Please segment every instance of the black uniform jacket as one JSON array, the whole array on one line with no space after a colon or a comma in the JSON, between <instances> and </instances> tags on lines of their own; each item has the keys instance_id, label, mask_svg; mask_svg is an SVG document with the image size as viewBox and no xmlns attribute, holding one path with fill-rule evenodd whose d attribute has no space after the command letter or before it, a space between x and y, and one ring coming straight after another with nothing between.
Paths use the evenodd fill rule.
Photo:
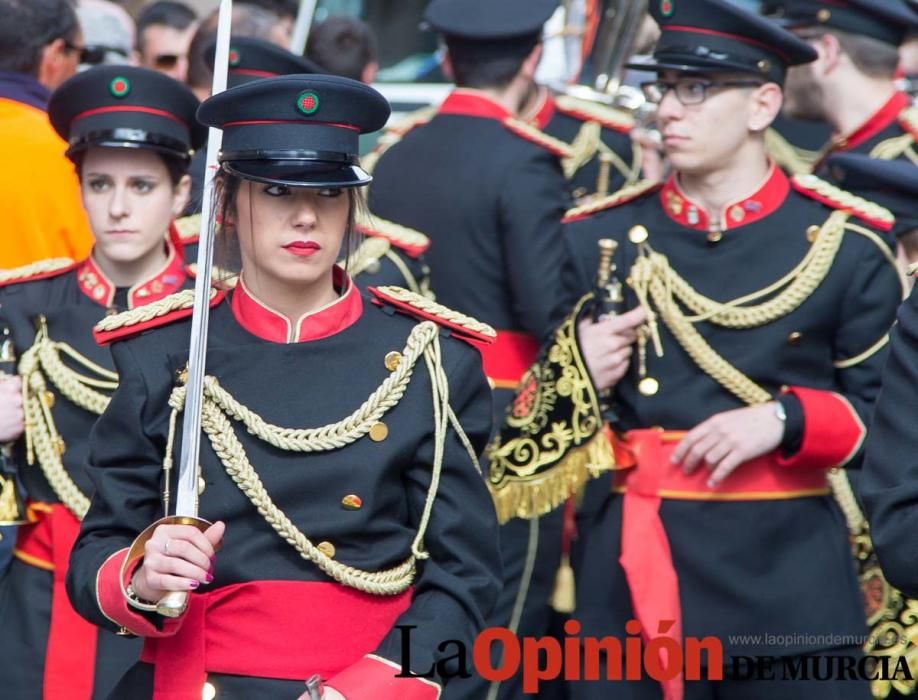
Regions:
<instances>
[{"instance_id":1,"label":"black uniform jacket","mask_svg":"<svg viewBox=\"0 0 918 700\"><path fill-rule=\"evenodd\" d=\"M559 156L567 152L550 138L514 127L508 111L479 91L460 89L453 91L430 120L412 129L382 154L376 166L369 196L371 213L424 232L432 241L425 258L431 270L433 290L439 302L475 317L500 330L522 331L538 337L549 329L549 315L559 293L562 248L559 244L560 222L568 203Z\"/></svg>"},{"instance_id":2,"label":"black uniform jacket","mask_svg":"<svg viewBox=\"0 0 918 700\"><path fill-rule=\"evenodd\" d=\"M564 234L570 261L565 277L568 303L591 289L597 272L597 239L609 237L620 241L616 261L622 281L630 276L639 249L627 237L634 225L646 226L649 243L696 292L721 303L765 289L792 271L807 256L818 228L843 206L849 213L841 242L822 281L790 311L763 325L733 330L701 319L692 325L717 353L782 402L787 411L786 437L776 467L794 471L858 465L871 409L879 388L887 335L903 292L890 249L865 219L889 226L890 216L808 179L791 182L778 168L772 168L766 182L751 196L710 214L683 193L675 176L626 202L611 200L570 212ZM727 653L795 654L814 645L804 634L864 634L864 613L843 517L829 495L752 500L680 500L663 496L660 512L678 578L684 635L720 637ZM689 430L715 414L747 405L699 368L659 319L663 356L658 358L648 342L646 375L659 381L659 392L647 396L638 391L638 352L615 392L618 431L659 427L669 431ZM619 559L622 498L609 492L609 478L592 483L580 515L580 539L573 558L579 570L578 613L587 634L620 634L632 611ZM785 646L775 645L765 635L786 635L789 630L802 633ZM638 303L626 285L626 308ZM774 297L773 293L757 300L758 305Z\"/></svg>"},{"instance_id":3,"label":"black uniform jacket","mask_svg":"<svg viewBox=\"0 0 918 700\"><path fill-rule=\"evenodd\" d=\"M438 659L456 655L457 646L439 643L457 639L470 647L496 597L500 570L494 509L479 470L452 428L446 435L438 490L423 543L430 558L418 560L413 588L399 596L375 596L336 583L280 536L233 481L207 437L202 435L200 516L210 521L223 520L228 527L215 564L215 580L192 595L191 620L201 593L223 599L252 589L262 596L282 585L298 583L302 591L235 617L227 628L235 636L230 646L246 650L245 657L219 669L207 668L214 685L251 697L296 697L306 676L319 672L348 697L372 696L391 698L433 698L442 679L392 679L402 664L419 673L429 671ZM335 423L354 413L406 358L406 341L418 325L417 319L394 313L391 304L378 308L339 273L340 299L294 324L255 299L241 282L211 309L207 370L233 398L272 425L293 428L317 428ZM232 419L231 428L274 504L332 561L372 572L395 566L408 558L431 483L436 449L430 379L422 356L403 395L367 434L342 446L303 453L274 448ZM126 604L119 588L120 564L135 537L162 515L163 457L167 450L171 394L188 356L188 310L153 321L155 327L111 345L122 383L93 432L88 470L97 493L72 556L67 588L78 611L97 624L111 628L120 625L154 640L169 659L178 653L163 644L192 632L189 620L156 624ZM438 336L451 404L475 451L482 450L491 426L490 394L476 349L450 337L441 329ZM149 697L152 674L147 665L124 688L133 697ZM303 672L285 675L271 670L281 656ZM402 633L392 625L415 626L403 655ZM379 631L378 615L392 615L388 625ZM181 416L173 453L178 465ZM215 653L208 645L207 664Z\"/></svg>"}]
</instances>

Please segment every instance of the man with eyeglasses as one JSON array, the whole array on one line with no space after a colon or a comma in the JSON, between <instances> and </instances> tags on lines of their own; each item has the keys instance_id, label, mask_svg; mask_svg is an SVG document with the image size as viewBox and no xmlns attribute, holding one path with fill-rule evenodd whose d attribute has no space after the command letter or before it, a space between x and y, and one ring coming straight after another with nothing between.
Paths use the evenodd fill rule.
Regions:
<instances>
[{"instance_id":1,"label":"man with eyeglasses","mask_svg":"<svg viewBox=\"0 0 918 700\"><path fill-rule=\"evenodd\" d=\"M765 132L780 110L786 70L817 58L811 46L776 25L725 0L651 0L650 10L663 31L650 62L639 66L659 75L643 89L658 106L657 121L672 172L664 182L643 184L568 213L563 240L570 258L564 276L568 308L596 285L599 239L618 241L615 263L626 290L620 314L592 318L589 301L575 321L577 347L597 396L610 392L616 435L616 469L590 484L578 512L578 535L572 548L580 637L642 636L644 640L716 637L724 650L724 680L715 680L721 668L703 669L700 682L675 673L661 684L645 673L640 681L605 680L621 659L603 657L598 682L571 682L568 695L575 700L740 699L824 700L870 698L864 679L783 674L781 669L799 667L808 655L837 657L837 663L855 664L863 655L857 643L866 633L864 610L843 516L831 497L829 469L857 466L884 359L884 343L902 293L895 261L879 233L894 223L889 211L814 178L790 179L766 156ZM774 657L774 678L751 657ZM576 361L565 381L576 387ZM702 664L717 665L716 656L701 656Z\"/></svg>"},{"instance_id":2,"label":"man with eyeglasses","mask_svg":"<svg viewBox=\"0 0 918 700\"><path fill-rule=\"evenodd\" d=\"M189 47L198 25L198 18L194 11L183 3L170 0L160 0L145 7L138 16L137 25L137 60L139 65L156 70L181 82L185 82L188 71L188 57Z\"/></svg>"},{"instance_id":3,"label":"man with eyeglasses","mask_svg":"<svg viewBox=\"0 0 918 700\"><path fill-rule=\"evenodd\" d=\"M67 146L52 129L45 110L51 91L76 72L82 48L82 36L72 4L66 0L0 0L0 208L3 212L4 233L0 247L0 269L17 267L52 257L80 259L88 255L93 240L80 199L78 183L72 163L63 156Z\"/></svg>"}]
</instances>

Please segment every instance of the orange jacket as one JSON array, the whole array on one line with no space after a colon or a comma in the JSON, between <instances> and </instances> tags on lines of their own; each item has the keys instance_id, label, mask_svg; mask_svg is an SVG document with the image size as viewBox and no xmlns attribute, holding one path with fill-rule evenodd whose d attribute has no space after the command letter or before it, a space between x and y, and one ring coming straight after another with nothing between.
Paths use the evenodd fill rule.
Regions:
<instances>
[{"instance_id":1,"label":"orange jacket","mask_svg":"<svg viewBox=\"0 0 918 700\"><path fill-rule=\"evenodd\" d=\"M3 227L0 231L0 269L16 267L46 258L67 256L79 261L88 255L93 243L93 237L81 201L78 181L73 164L65 157L66 144L54 131L44 111L18 101L0 98L0 209L3 213Z\"/></svg>"}]
</instances>

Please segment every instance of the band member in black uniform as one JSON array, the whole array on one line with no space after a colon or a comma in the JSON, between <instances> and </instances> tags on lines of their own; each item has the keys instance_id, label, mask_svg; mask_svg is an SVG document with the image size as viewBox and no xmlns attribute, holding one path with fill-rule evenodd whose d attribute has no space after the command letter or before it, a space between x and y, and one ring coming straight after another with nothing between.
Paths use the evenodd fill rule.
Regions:
<instances>
[{"instance_id":1,"label":"band member in black uniform","mask_svg":"<svg viewBox=\"0 0 918 700\"><path fill-rule=\"evenodd\" d=\"M591 195L604 196L636 183L641 179L642 147L632 140L630 134L637 125L633 116L619 109L567 95L556 95L546 86L535 86L525 113L526 122L570 145L572 153L562 164L575 202Z\"/></svg>"},{"instance_id":2,"label":"band member in black uniform","mask_svg":"<svg viewBox=\"0 0 918 700\"><path fill-rule=\"evenodd\" d=\"M198 115L201 122L224 129L216 209L222 245L237 245L242 267L234 290L214 297L210 317L200 476L200 516L214 524L204 531L160 520L171 510L176 483L170 464L178 462L189 334L189 301L165 300L153 316L128 313L99 323L97 337L111 345L122 383L92 434L88 469L97 492L72 555L67 588L78 611L96 624L146 637L142 661L124 677L114 696L137 698L199 698L206 678L219 698L297 698L315 674L326 682L324 698L434 699L449 676L463 671L455 639L470 648L497 596L499 565L495 511L476 463L491 428L490 394L478 351L467 343L493 339L491 328L397 287L382 288L365 298L336 262L354 227L358 191L370 178L357 164L358 135L382 128L390 111L385 99L370 87L341 77L300 75L266 79L228 90L204 102ZM183 617L166 619L150 612L168 591L193 591ZM418 675L395 677L403 667Z\"/></svg>"},{"instance_id":3,"label":"band member in black uniform","mask_svg":"<svg viewBox=\"0 0 918 700\"><path fill-rule=\"evenodd\" d=\"M918 114L912 106L910 97L896 87L895 76L899 60L898 49L910 32L918 28L918 14L902 0L848 0L841 2L814 0L770 0L763 4L763 10L769 17L774 17L817 50L818 60L789 70L786 88L785 114L790 118L829 123L835 131L814 166L817 175L832 180L824 160L829 153L854 152L885 160L901 158L918 163L915 141L918 136Z\"/></svg>"},{"instance_id":4,"label":"band member in black uniform","mask_svg":"<svg viewBox=\"0 0 918 700\"><path fill-rule=\"evenodd\" d=\"M569 146L529 125L519 117L534 86L534 74L541 52L541 28L557 6L556 0L434 0L425 11L425 21L443 36L446 49L445 65L457 86L429 119L420 118L381 141L368 202L372 214L423 231L432 241L425 258L431 270L432 289L438 301L482 320L499 330L497 342L484 353L484 368L495 390L495 416L502 416L523 373L535 357L541 336L550 330L550 314L559 293L563 250L558 244L563 214L570 202L560 160L571 153ZM507 523L500 532L505 581L500 599L489 624L512 627L522 635L543 635L549 619L549 601L560 556L560 515L559 511L539 521ZM451 684L446 697L479 699L489 693L481 678ZM503 698L518 692L518 678L501 690Z\"/></svg>"},{"instance_id":5,"label":"band member in black uniform","mask_svg":"<svg viewBox=\"0 0 918 700\"><path fill-rule=\"evenodd\" d=\"M0 318L19 357L26 431L13 453L30 500L25 525L20 527L12 565L0 584L0 615L5 632L0 639L0 672L7 697L79 699L106 698L117 680L138 658L140 646L84 622L71 607L64 586L69 553L93 491L84 469L90 430L118 382L109 351L93 342L92 327L107 314L143 307L191 285L171 223L186 205L190 181L187 171L192 151L202 143L206 130L194 121L198 100L180 83L148 69L114 66L91 69L68 80L50 97L49 114L53 127L69 145L67 153L79 171L83 201L96 241L90 257L82 261L50 260L1 273Z\"/></svg>"},{"instance_id":6,"label":"band member in black uniform","mask_svg":"<svg viewBox=\"0 0 918 700\"><path fill-rule=\"evenodd\" d=\"M629 621L637 619L644 639L716 636L723 646L727 677L721 682L688 683L676 672L661 684L645 675L641 681L570 683L571 698L868 698L864 681L764 680L731 676L730 657L766 655L794 659L806 654L861 654L857 647L834 649L824 638L855 639L865 634L864 611L844 520L830 494L829 468L858 466L870 408L877 393L885 340L903 289L893 255L877 231L893 224L890 212L815 178L791 180L766 157L764 132L780 110L786 68L816 58L807 43L724 0L660 1L650 7L663 32L649 66L659 78L645 86L648 98L658 102L658 122L674 173L663 183L649 183L568 213L564 241L570 253L564 288L571 304L594 287L600 238L617 241L616 268L627 283L623 314L595 321L586 312L562 325L573 340L565 386L578 386L577 367L587 367L597 393L611 389L618 433L615 470L590 486L580 511L572 558L577 584L577 617L584 637L637 635ZM528 388L536 411L547 392L536 383ZM621 660L605 657L600 673Z\"/></svg>"}]
</instances>

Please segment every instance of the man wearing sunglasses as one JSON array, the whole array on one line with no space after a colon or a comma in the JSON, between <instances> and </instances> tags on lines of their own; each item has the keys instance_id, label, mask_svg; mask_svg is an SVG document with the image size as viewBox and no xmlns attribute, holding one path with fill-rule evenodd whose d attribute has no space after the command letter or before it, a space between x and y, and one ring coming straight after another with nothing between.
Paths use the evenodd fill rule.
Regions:
<instances>
[{"instance_id":1,"label":"man wearing sunglasses","mask_svg":"<svg viewBox=\"0 0 918 700\"><path fill-rule=\"evenodd\" d=\"M829 468L857 465L884 358L884 343L902 293L894 259L878 231L893 225L890 212L814 178L791 180L766 156L765 132L780 111L787 68L814 60L817 53L801 39L725 0L651 0L650 10L663 31L651 63L640 66L659 76L644 86L648 99L658 104L658 125L672 173L664 182L644 184L567 213L564 239L570 262L564 274L568 305L592 289L598 271L598 239L614 238L619 244L615 262L626 289L620 315L577 318L577 345L598 396L610 390L616 416L616 470L589 485L581 507L572 559L577 581L577 611L582 637L634 636L636 619L644 639L718 638L724 653L723 681L716 657L704 659L703 680L691 682L678 675L628 682L607 681L571 683L573 700L615 697L622 700L779 698L790 700L870 698L867 681L786 674L810 654L852 664L862 658L858 642L866 633L863 606L844 520L831 495ZM776 659L773 672L743 662L758 656Z\"/></svg>"},{"instance_id":2,"label":"man wearing sunglasses","mask_svg":"<svg viewBox=\"0 0 918 700\"><path fill-rule=\"evenodd\" d=\"M183 3L166 0L160 0L149 5L140 13L137 23L138 38L137 45L137 57L139 65L156 70L181 82L185 82L188 71L188 50L198 25L196 13Z\"/></svg>"},{"instance_id":3,"label":"man wearing sunglasses","mask_svg":"<svg viewBox=\"0 0 918 700\"><path fill-rule=\"evenodd\" d=\"M16 267L53 257L81 259L88 254L93 240L80 199L77 179L72 164L64 156L66 146L52 129L45 111L50 92L77 71L82 45L82 36L72 4L66 0L0 0L0 208L4 213L4 232L0 249L0 269Z\"/></svg>"}]
</instances>

